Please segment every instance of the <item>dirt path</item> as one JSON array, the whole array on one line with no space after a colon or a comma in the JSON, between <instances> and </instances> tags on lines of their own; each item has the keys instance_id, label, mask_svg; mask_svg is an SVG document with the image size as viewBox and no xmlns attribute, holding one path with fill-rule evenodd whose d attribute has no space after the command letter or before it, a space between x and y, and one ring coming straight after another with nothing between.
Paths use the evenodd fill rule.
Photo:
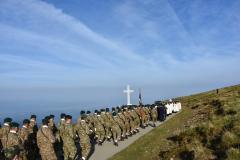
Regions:
<instances>
[{"instance_id":1,"label":"dirt path","mask_svg":"<svg viewBox=\"0 0 240 160\"><path fill-rule=\"evenodd\" d=\"M115 154L121 151L127 147L139 138L147 133L153 129L155 129L154 128L150 126L144 129L140 129L140 132L137 134L133 136L128 138L127 140L121 141L120 140L119 145L118 147L113 145L113 142L109 142L105 141L102 146L95 145L95 149L93 153L89 159L90 160L106 160L111 157ZM177 114L173 114L173 115L168 116L166 120L163 122L157 122L156 126L157 125L158 126L164 123L170 119Z\"/></svg>"}]
</instances>

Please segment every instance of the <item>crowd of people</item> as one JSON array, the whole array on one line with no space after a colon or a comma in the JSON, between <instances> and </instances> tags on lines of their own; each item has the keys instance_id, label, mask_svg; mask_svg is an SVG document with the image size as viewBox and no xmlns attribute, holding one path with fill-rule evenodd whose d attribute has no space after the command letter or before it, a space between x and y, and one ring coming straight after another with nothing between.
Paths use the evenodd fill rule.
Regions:
<instances>
[{"instance_id":1,"label":"crowd of people","mask_svg":"<svg viewBox=\"0 0 240 160\"><path fill-rule=\"evenodd\" d=\"M118 143L140 132L140 128L145 128L149 126L156 127L156 121L164 121L168 115L181 110L181 102L169 101L164 103L162 102L158 102L152 105L139 105L123 106L110 109L106 108L94 111L94 113L82 111L76 123L72 123L72 115L61 114L59 123L56 125L54 121L54 115L45 116L39 129L36 122L36 115L31 115L30 119L24 119L21 128L18 123L12 121L12 118L5 118L2 126L0 129L0 138L1 142L0 146L1 152L0 159L7 160L55 160L59 159L70 160L80 159L85 160L89 158L93 145L101 145L106 141L112 141L114 146L118 146Z\"/></svg>"}]
</instances>

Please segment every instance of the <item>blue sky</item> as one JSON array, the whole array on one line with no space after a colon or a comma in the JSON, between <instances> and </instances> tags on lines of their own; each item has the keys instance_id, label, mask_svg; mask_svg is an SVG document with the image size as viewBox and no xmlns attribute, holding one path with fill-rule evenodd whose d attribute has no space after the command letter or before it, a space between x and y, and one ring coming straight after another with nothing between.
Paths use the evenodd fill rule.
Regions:
<instances>
[{"instance_id":1,"label":"blue sky","mask_svg":"<svg viewBox=\"0 0 240 160\"><path fill-rule=\"evenodd\" d=\"M33 109L43 107L70 108L76 106L103 106L124 104L126 98L122 91L126 84L130 84L136 91L142 87L144 101L148 103L161 98L166 98L194 93L225 86L240 83L240 73L239 65L240 59L240 1L236 0L140 0L108 0L104 1L90 0L43 0L0 0L0 102L2 107L9 107L24 106L27 110L29 106ZM137 92L133 96L133 102L137 102Z\"/></svg>"}]
</instances>

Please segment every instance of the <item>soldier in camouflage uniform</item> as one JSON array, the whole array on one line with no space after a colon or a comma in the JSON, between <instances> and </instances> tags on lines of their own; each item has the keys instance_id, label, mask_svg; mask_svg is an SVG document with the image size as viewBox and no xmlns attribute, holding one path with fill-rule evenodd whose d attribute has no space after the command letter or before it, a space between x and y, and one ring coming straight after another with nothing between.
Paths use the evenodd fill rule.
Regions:
<instances>
[{"instance_id":1,"label":"soldier in camouflage uniform","mask_svg":"<svg viewBox=\"0 0 240 160\"><path fill-rule=\"evenodd\" d=\"M20 136L22 143L23 141L24 149L23 153L24 157L24 160L28 159L32 158L28 156L29 154L29 149L30 151L29 144L30 143L29 138L30 133L29 130L30 120L26 119L23 120L23 125L19 132L19 136Z\"/></svg>"},{"instance_id":2,"label":"soldier in camouflage uniform","mask_svg":"<svg viewBox=\"0 0 240 160\"><path fill-rule=\"evenodd\" d=\"M135 110L135 111L137 114L139 118L139 127L143 124L141 123L142 121L141 117L142 119L141 114L141 109L140 105L138 105Z\"/></svg>"},{"instance_id":3,"label":"soldier in camouflage uniform","mask_svg":"<svg viewBox=\"0 0 240 160\"><path fill-rule=\"evenodd\" d=\"M66 114L65 113L61 113L60 118L60 120L58 124L58 129L57 136L59 141L61 141L61 139L63 135L65 123L65 118Z\"/></svg>"},{"instance_id":4,"label":"soldier in camouflage uniform","mask_svg":"<svg viewBox=\"0 0 240 160\"><path fill-rule=\"evenodd\" d=\"M57 158L54 149L54 144L56 140L53 134L51 129L49 128L48 123L48 119L43 119L42 122L42 127L38 130L37 135L37 144L40 150L41 159L44 160L57 160Z\"/></svg>"},{"instance_id":5,"label":"soldier in camouflage uniform","mask_svg":"<svg viewBox=\"0 0 240 160\"><path fill-rule=\"evenodd\" d=\"M86 160L88 157L91 149L91 145L89 136L90 132L88 125L85 120L86 120L87 117L84 113L83 115L82 113L81 118L79 118L77 123L74 128L78 135L80 139L80 143L81 149L82 160Z\"/></svg>"},{"instance_id":6,"label":"soldier in camouflage uniform","mask_svg":"<svg viewBox=\"0 0 240 160\"><path fill-rule=\"evenodd\" d=\"M126 134L127 136L131 136L131 132L130 123L130 117L129 117L127 108L124 108L123 113L123 114L125 118Z\"/></svg>"},{"instance_id":7,"label":"soldier in camouflage uniform","mask_svg":"<svg viewBox=\"0 0 240 160\"><path fill-rule=\"evenodd\" d=\"M87 111L86 114L87 118L86 116L86 120L85 120L89 128L90 134L90 136L89 134L91 144L92 144L96 141L94 141L94 135L95 137L94 133L95 135L94 130L94 117L91 113L91 111Z\"/></svg>"},{"instance_id":8,"label":"soldier in camouflage uniform","mask_svg":"<svg viewBox=\"0 0 240 160\"><path fill-rule=\"evenodd\" d=\"M132 136L135 132L134 131L135 128L134 119L131 114L131 109L132 108L128 107L128 110L126 115L129 117L130 131L130 132Z\"/></svg>"},{"instance_id":9,"label":"soldier in camouflage uniform","mask_svg":"<svg viewBox=\"0 0 240 160\"><path fill-rule=\"evenodd\" d=\"M125 139L129 138L127 136L128 134L127 126L126 122L127 124L126 120L127 121L123 113L123 109L121 109L118 113L119 118L121 119L124 125L122 128L122 135Z\"/></svg>"},{"instance_id":10,"label":"soldier in camouflage uniform","mask_svg":"<svg viewBox=\"0 0 240 160\"><path fill-rule=\"evenodd\" d=\"M139 116L138 115L136 111L136 107L135 109L136 105L133 109L132 107L131 114L134 120L134 130L135 132L139 132L140 122Z\"/></svg>"},{"instance_id":11,"label":"soldier in camouflage uniform","mask_svg":"<svg viewBox=\"0 0 240 160\"><path fill-rule=\"evenodd\" d=\"M21 151L24 149L23 144L19 136L18 137L18 132L19 128L18 130L19 124L14 122L10 124L10 127L11 125L10 130L7 136L6 146L5 147L4 152L6 159L13 160L11 159L23 160L25 159L24 155L21 154Z\"/></svg>"},{"instance_id":12,"label":"soldier in camouflage uniform","mask_svg":"<svg viewBox=\"0 0 240 160\"><path fill-rule=\"evenodd\" d=\"M118 109L117 117L116 120L118 124L121 129L121 139L122 141L125 137L126 139L126 128L125 123L123 119L121 117L122 114L120 109Z\"/></svg>"},{"instance_id":13,"label":"soldier in camouflage uniform","mask_svg":"<svg viewBox=\"0 0 240 160\"><path fill-rule=\"evenodd\" d=\"M54 121L55 116L54 115L50 115L49 118L49 127L52 131L54 135L55 136L56 136L57 130L57 128Z\"/></svg>"},{"instance_id":14,"label":"soldier in camouflage uniform","mask_svg":"<svg viewBox=\"0 0 240 160\"><path fill-rule=\"evenodd\" d=\"M140 109L141 123L141 125L144 129L147 125L147 116L144 110L144 108L142 105Z\"/></svg>"},{"instance_id":15,"label":"soldier in camouflage uniform","mask_svg":"<svg viewBox=\"0 0 240 160\"><path fill-rule=\"evenodd\" d=\"M101 117L100 112L96 111L94 112L96 113L94 117L95 136L97 140L98 145L102 145L103 141L104 141L105 133L104 127L102 123L102 121L103 121Z\"/></svg>"},{"instance_id":16,"label":"soldier in camouflage uniform","mask_svg":"<svg viewBox=\"0 0 240 160\"><path fill-rule=\"evenodd\" d=\"M104 122L103 124L105 129L105 137L109 142L110 140L112 135L110 129L111 125L109 117L109 108L106 108L106 114L104 109L101 110L101 116Z\"/></svg>"},{"instance_id":17,"label":"soldier in camouflage uniform","mask_svg":"<svg viewBox=\"0 0 240 160\"><path fill-rule=\"evenodd\" d=\"M66 114L65 113L61 113L60 116L60 120L58 124L58 130L56 134L56 141L57 139L56 143L55 147L56 145L56 153L57 157L59 157L63 156L62 152L63 153L62 147L63 149L63 143L62 139L64 131L65 125L65 118Z\"/></svg>"},{"instance_id":18,"label":"soldier in camouflage uniform","mask_svg":"<svg viewBox=\"0 0 240 160\"><path fill-rule=\"evenodd\" d=\"M89 128L92 133L94 129L94 122L93 115L91 115L91 111L87 111L86 116L87 116L85 122L86 120L86 124L87 123Z\"/></svg>"},{"instance_id":19,"label":"soldier in camouflage uniform","mask_svg":"<svg viewBox=\"0 0 240 160\"><path fill-rule=\"evenodd\" d=\"M123 114L122 113L121 109L118 109L117 118L118 116L118 124L121 129L122 133L121 131L121 138L122 140L126 138L127 138L126 131L127 131L125 123L125 118Z\"/></svg>"},{"instance_id":20,"label":"soldier in camouflage uniform","mask_svg":"<svg viewBox=\"0 0 240 160\"><path fill-rule=\"evenodd\" d=\"M31 115L30 120L30 126L29 127L30 133L35 133L36 134L38 130L38 127L36 121L36 117L37 119L36 115Z\"/></svg>"},{"instance_id":21,"label":"soldier in camouflage uniform","mask_svg":"<svg viewBox=\"0 0 240 160\"><path fill-rule=\"evenodd\" d=\"M77 149L75 143L76 134L74 133L74 129L72 123L72 116L68 115L66 115L65 118L65 127L62 138L63 138L63 146L64 156L64 160L74 160L76 157Z\"/></svg>"},{"instance_id":22,"label":"soldier in camouflage uniform","mask_svg":"<svg viewBox=\"0 0 240 160\"><path fill-rule=\"evenodd\" d=\"M65 118L66 114L65 113L61 113L60 118L60 120L58 124L58 130L56 136L56 137L59 142L62 141L63 134L64 132L65 122Z\"/></svg>"},{"instance_id":23,"label":"soldier in camouflage uniform","mask_svg":"<svg viewBox=\"0 0 240 160\"><path fill-rule=\"evenodd\" d=\"M3 127L1 129L1 135L0 136L3 149L5 149L6 148L7 136L10 130L10 127L12 120L11 118L5 118L4 121Z\"/></svg>"},{"instance_id":24,"label":"soldier in camouflage uniform","mask_svg":"<svg viewBox=\"0 0 240 160\"><path fill-rule=\"evenodd\" d=\"M150 120L150 112L149 105L148 105L144 107L144 110L147 116L147 127Z\"/></svg>"},{"instance_id":25,"label":"soldier in camouflage uniform","mask_svg":"<svg viewBox=\"0 0 240 160\"><path fill-rule=\"evenodd\" d=\"M156 107L152 106L151 107L151 112L150 110L151 114L152 121L153 123L153 127L156 127L156 124L158 115L157 110L157 105Z\"/></svg>"},{"instance_id":26,"label":"soldier in camouflage uniform","mask_svg":"<svg viewBox=\"0 0 240 160\"><path fill-rule=\"evenodd\" d=\"M114 145L118 146L118 141L120 140L121 136L121 130L118 124L117 112L116 114L115 109L116 108L113 108L113 112L112 113L113 119L111 121L111 129L112 133L113 137L112 135L114 141Z\"/></svg>"}]
</instances>

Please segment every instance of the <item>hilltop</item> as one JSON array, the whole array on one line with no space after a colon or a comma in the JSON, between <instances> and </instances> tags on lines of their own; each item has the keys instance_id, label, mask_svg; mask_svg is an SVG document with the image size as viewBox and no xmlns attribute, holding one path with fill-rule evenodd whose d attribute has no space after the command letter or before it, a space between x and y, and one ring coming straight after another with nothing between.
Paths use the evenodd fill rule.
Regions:
<instances>
[{"instance_id":1,"label":"hilltop","mask_svg":"<svg viewBox=\"0 0 240 160\"><path fill-rule=\"evenodd\" d=\"M153 159L161 159L166 160L170 159L177 160L186 159L190 160L195 159L240 159L240 89L240 85L233 86L224 88L207 92L183 97L176 98L181 101L183 108L181 112L165 123L159 126L142 137L122 151L113 156L110 160L136 159L140 160Z\"/></svg>"}]
</instances>

